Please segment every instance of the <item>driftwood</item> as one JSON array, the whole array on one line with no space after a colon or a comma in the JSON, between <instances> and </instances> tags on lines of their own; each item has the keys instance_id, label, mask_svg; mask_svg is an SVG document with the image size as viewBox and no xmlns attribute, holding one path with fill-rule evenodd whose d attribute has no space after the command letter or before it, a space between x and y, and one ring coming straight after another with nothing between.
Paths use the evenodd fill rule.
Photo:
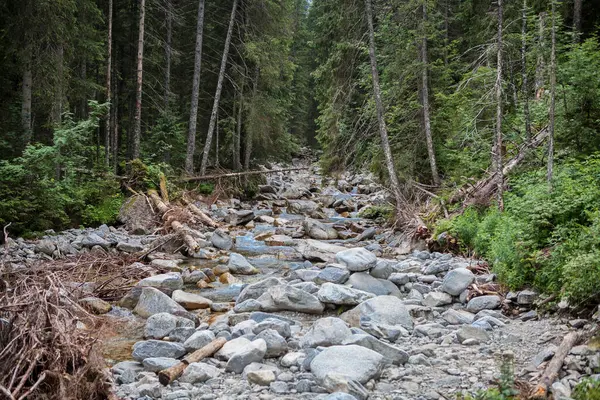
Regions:
<instances>
[{"instance_id":1,"label":"driftwood","mask_svg":"<svg viewBox=\"0 0 600 400\"><path fill-rule=\"evenodd\" d=\"M217 352L227 341L225 338L217 338L207 345L190 354L177 364L159 372L159 380L162 385L167 385L179 377L187 367L191 363L197 362Z\"/></svg>"},{"instance_id":2,"label":"driftwood","mask_svg":"<svg viewBox=\"0 0 600 400\"><path fill-rule=\"evenodd\" d=\"M182 223L176 220L171 220L170 224L174 231L181 235L184 242L188 248L190 252L196 252L201 248L197 242L190 234L186 232L186 229ZM149 196L163 218L164 218L166 213L170 210L169 206L164 202L155 190L149 190L148 193Z\"/></svg>"},{"instance_id":3,"label":"driftwood","mask_svg":"<svg viewBox=\"0 0 600 400\"><path fill-rule=\"evenodd\" d=\"M579 338L579 334L576 332L571 332L564 337L552 360L548 363L544 372L538 384L534 389L531 396L531 399L546 399L549 395L549 390L554 381L557 379L565 358L569 353L571 349L577 342Z\"/></svg>"},{"instance_id":4,"label":"driftwood","mask_svg":"<svg viewBox=\"0 0 600 400\"><path fill-rule=\"evenodd\" d=\"M183 202L188 205L187 206L188 210L189 210L200 219L201 222L211 227L216 228L218 227L218 224L199 208L192 203L184 199Z\"/></svg>"},{"instance_id":5,"label":"driftwood","mask_svg":"<svg viewBox=\"0 0 600 400\"><path fill-rule=\"evenodd\" d=\"M252 175L259 175L276 173L281 172L288 172L293 171L306 170L310 167L294 167L296 168L291 168L271 170L260 170L231 173L212 174L194 177L182 178L183 181L188 182L208 180L213 180L223 178L236 177Z\"/></svg>"}]
</instances>

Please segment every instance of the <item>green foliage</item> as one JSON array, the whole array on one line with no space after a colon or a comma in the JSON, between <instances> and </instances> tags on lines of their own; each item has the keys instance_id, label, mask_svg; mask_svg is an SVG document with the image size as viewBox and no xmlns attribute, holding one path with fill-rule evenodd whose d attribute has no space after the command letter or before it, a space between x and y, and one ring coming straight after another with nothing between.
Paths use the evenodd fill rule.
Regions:
<instances>
[{"instance_id":1,"label":"green foliage","mask_svg":"<svg viewBox=\"0 0 600 400\"><path fill-rule=\"evenodd\" d=\"M180 117L170 111L168 112L162 112L160 116L148 134L148 139L144 143L144 150L145 158L148 162L156 164L163 163L167 163L175 167L182 167L185 159L185 154L186 124L181 121Z\"/></svg>"},{"instance_id":2,"label":"green foliage","mask_svg":"<svg viewBox=\"0 0 600 400\"><path fill-rule=\"evenodd\" d=\"M200 183L196 189L196 191L200 193L200 194L209 195L213 193L215 187L213 183Z\"/></svg>"},{"instance_id":3,"label":"green foliage","mask_svg":"<svg viewBox=\"0 0 600 400\"><path fill-rule=\"evenodd\" d=\"M600 380L590 378L582 381L574 388L572 396L574 400L600 400Z\"/></svg>"},{"instance_id":4,"label":"green foliage","mask_svg":"<svg viewBox=\"0 0 600 400\"><path fill-rule=\"evenodd\" d=\"M393 208L389 206L369 206L362 208L359 212L359 217L361 218L377 220L377 219L390 220L393 214Z\"/></svg>"}]
</instances>

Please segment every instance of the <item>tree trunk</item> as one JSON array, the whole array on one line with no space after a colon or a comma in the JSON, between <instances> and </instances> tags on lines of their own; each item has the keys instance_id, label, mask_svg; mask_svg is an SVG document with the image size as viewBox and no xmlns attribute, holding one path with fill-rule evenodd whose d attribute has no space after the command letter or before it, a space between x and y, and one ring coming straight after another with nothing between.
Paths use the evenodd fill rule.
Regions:
<instances>
[{"instance_id":1,"label":"tree trunk","mask_svg":"<svg viewBox=\"0 0 600 400\"><path fill-rule=\"evenodd\" d=\"M87 109L88 103L87 91L85 88L80 99L80 105L81 111L80 109L79 115L80 119L87 119L88 115ZM87 60L83 59L81 63L80 71L81 79L85 86L87 79Z\"/></svg>"},{"instance_id":2,"label":"tree trunk","mask_svg":"<svg viewBox=\"0 0 600 400\"><path fill-rule=\"evenodd\" d=\"M527 44L527 0L523 0L522 19L522 40L521 53L522 75L522 93L524 104L524 110L525 126L526 138L528 141L531 137L531 127L529 109L528 75L527 70L527 62L526 58Z\"/></svg>"},{"instance_id":3,"label":"tree trunk","mask_svg":"<svg viewBox=\"0 0 600 400\"><path fill-rule=\"evenodd\" d=\"M113 0L109 0L108 11L108 40L107 38L108 45L107 66L106 89L107 92L106 99L109 104L108 112L106 117L105 142L105 164L108 169L110 163L111 145L110 147L111 129L111 112L112 108L111 99L111 85L112 51L112 29L113 7Z\"/></svg>"},{"instance_id":4,"label":"tree trunk","mask_svg":"<svg viewBox=\"0 0 600 400\"><path fill-rule=\"evenodd\" d=\"M245 79L242 77L242 81L238 95L237 116L236 129L234 134L233 143L233 166L235 170L241 170L240 150L241 152L241 133L243 110L243 92L245 83Z\"/></svg>"},{"instance_id":5,"label":"tree trunk","mask_svg":"<svg viewBox=\"0 0 600 400\"><path fill-rule=\"evenodd\" d=\"M212 138L215 128L217 115L226 67L233 29L238 2L238 0L233 0L233 4L224 49L220 68L212 111L207 135L204 147L200 171L201 175L205 174L208 162L209 154L211 147Z\"/></svg>"},{"instance_id":6,"label":"tree trunk","mask_svg":"<svg viewBox=\"0 0 600 400\"><path fill-rule=\"evenodd\" d=\"M400 185L396 173L388 136L384 110L381 94L375 49L375 44L372 7L371 0L365 0L365 4L369 35L369 52L373 85L373 89L376 106L380 137L381 137L381 143L390 180L391 190L395 199L397 208L399 211L404 203L405 203L400 189Z\"/></svg>"},{"instance_id":7,"label":"tree trunk","mask_svg":"<svg viewBox=\"0 0 600 400\"><path fill-rule=\"evenodd\" d=\"M118 168L119 162L118 158L119 148L119 140L118 129L119 127L118 122L119 100L119 86L115 81L114 100L114 105L112 115L112 123L111 128L112 140L112 144L111 148L112 152L113 170L116 176L118 172Z\"/></svg>"},{"instance_id":8,"label":"tree trunk","mask_svg":"<svg viewBox=\"0 0 600 400\"><path fill-rule=\"evenodd\" d=\"M218 113L217 115L215 133L215 165L218 169L219 165L219 132Z\"/></svg>"},{"instance_id":9,"label":"tree trunk","mask_svg":"<svg viewBox=\"0 0 600 400\"><path fill-rule=\"evenodd\" d=\"M440 179L437 168L434 148L431 129L428 83L428 57L427 50L428 46L427 31L427 1L424 0L422 5L423 9L423 35L421 53L422 51L422 101L424 126L427 148L429 161L431 169L433 182L436 186L440 186Z\"/></svg>"},{"instance_id":10,"label":"tree trunk","mask_svg":"<svg viewBox=\"0 0 600 400\"><path fill-rule=\"evenodd\" d=\"M249 171L252 150L253 144L253 136L251 130L246 130L245 146L245 150L244 169ZM258 65L255 69L255 75L253 85L253 89L251 101L254 101L256 98L258 90L258 85L260 73Z\"/></svg>"},{"instance_id":11,"label":"tree trunk","mask_svg":"<svg viewBox=\"0 0 600 400\"><path fill-rule=\"evenodd\" d=\"M547 179L550 191L552 188L553 169L554 157L554 142L555 120L556 68L556 37L555 30L556 32L555 21L555 0L551 0L552 17L551 40L550 81L550 93L551 97L550 101L549 118L549 130L548 151L547 174Z\"/></svg>"},{"instance_id":12,"label":"tree trunk","mask_svg":"<svg viewBox=\"0 0 600 400\"><path fill-rule=\"evenodd\" d=\"M172 33L173 11L173 7L172 0L166 0L166 30L165 55L165 64L166 62L165 71L164 98L164 106L165 110L169 110L170 96L171 65L172 51Z\"/></svg>"},{"instance_id":13,"label":"tree trunk","mask_svg":"<svg viewBox=\"0 0 600 400\"><path fill-rule=\"evenodd\" d=\"M497 66L496 89L496 100L497 104L496 123L496 136L492 154L495 166L496 181L497 187L497 201L499 210L503 210L504 206L503 201L503 193L504 177L502 167L502 143L503 139L502 134L502 118L503 114L502 99L502 74L503 64L502 57L503 45L502 41L503 29L503 9L502 0L498 0L498 17L497 50Z\"/></svg>"},{"instance_id":14,"label":"tree trunk","mask_svg":"<svg viewBox=\"0 0 600 400\"><path fill-rule=\"evenodd\" d=\"M21 124L23 132L24 144L27 145L31 141L32 135L32 82L31 56L26 49L26 59L23 72L22 85L22 95L21 118Z\"/></svg>"},{"instance_id":15,"label":"tree trunk","mask_svg":"<svg viewBox=\"0 0 600 400\"><path fill-rule=\"evenodd\" d=\"M573 27L574 39L575 43L579 43L582 31L582 25L581 21L582 17L582 0L574 0L574 8Z\"/></svg>"},{"instance_id":16,"label":"tree trunk","mask_svg":"<svg viewBox=\"0 0 600 400\"><path fill-rule=\"evenodd\" d=\"M545 370L541 377L537 386L532 390L531 399L547 399L553 383L557 380L565 359L573 347L578 341L580 336L578 332L571 332L565 336L555 353L552 359L547 365Z\"/></svg>"},{"instance_id":17,"label":"tree trunk","mask_svg":"<svg viewBox=\"0 0 600 400\"><path fill-rule=\"evenodd\" d=\"M136 91L134 125L132 141L132 153L131 158L136 159L140 157L141 122L142 106L143 64L144 36L145 12L145 0L140 0L139 21L139 32L138 41L137 62Z\"/></svg>"},{"instance_id":18,"label":"tree trunk","mask_svg":"<svg viewBox=\"0 0 600 400\"><path fill-rule=\"evenodd\" d=\"M539 13L538 38L538 55L536 64L535 79L535 99L538 100L540 99L543 93L544 85L545 81L544 77L545 69L545 62L544 58L543 53L545 46L545 22L546 12Z\"/></svg>"},{"instance_id":19,"label":"tree trunk","mask_svg":"<svg viewBox=\"0 0 600 400\"><path fill-rule=\"evenodd\" d=\"M187 149L186 152L185 169L188 174L193 174L194 170L194 155L196 148L196 134L200 78L202 55L203 32L205 0L199 0L197 19L197 27L196 38L195 57L191 104L190 109L190 115L188 127Z\"/></svg>"},{"instance_id":20,"label":"tree trunk","mask_svg":"<svg viewBox=\"0 0 600 400\"><path fill-rule=\"evenodd\" d=\"M446 0L445 2L444 13L444 65L448 67L448 58L449 36L449 4L450 0Z\"/></svg>"},{"instance_id":21,"label":"tree trunk","mask_svg":"<svg viewBox=\"0 0 600 400\"><path fill-rule=\"evenodd\" d=\"M52 124L56 126L61 123L63 107L64 85L64 43L59 43L57 47L56 58L57 74L57 78L54 101L52 107L51 120Z\"/></svg>"}]
</instances>

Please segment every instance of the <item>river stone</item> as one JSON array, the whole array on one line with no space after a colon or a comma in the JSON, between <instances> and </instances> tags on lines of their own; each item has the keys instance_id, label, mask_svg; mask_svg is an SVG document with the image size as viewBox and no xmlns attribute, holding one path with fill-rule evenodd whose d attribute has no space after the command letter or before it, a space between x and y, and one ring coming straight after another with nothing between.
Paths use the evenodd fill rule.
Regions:
<instances>
[{"instance_id":1,"label":"river stone","mask_svg":"<svg viewBox=\"0 0 600 400\"><path fill-rule=\"evenodd\" d=\"M501 298L496 295L484 295L486 296L481 296L473 298L469 301L467 305L466 310L473 313L477 313L480 311L488 309L495 309L499 307L501 303Z\"/></svg>"},{"instance_id":2,"label":"river stone","mask_svg":"<svg viewBox=\"0 0 600 400\"><path fill-rule=\"evenodd\" d=\"M320 346L330 346L342 344L343 341L348 337L352 335L352 333L345 322L339 318L331 317L327 317L316 320L312 326L300 341L300 347L305 348L314 348Z\"/></svg>"},{"instance_id":3,"label":"river stone","mask_svg":"<svg viewBox=\"0 0 600 400\"><path fill-rule=\"evenodd\" d=\"M255 339L262 339L265 341L267 348L264 358L271 358L278 357L286 353L288 349L287 343L284 337L283 337L276 331L272 329L267 329L262 331L256 335Z\"/></svg>"},{"instance_id":4,"label":"river stone","mask_svg":"<svg viewBox=\"0 0 600 400\"><path fill-rule=\"evenodd\" d=\"M86 247L91 248L98 246L102 247L106 249L106 248L110 247L110 243L96 233L92 232L84 237L81 242L82 246Z\"/></svg>"},{"instance_id":5,"label":"river stone","mask_svg":"<svg viewBox=\"0 0 600 400\"><path fill-rule=\"evenodd\" d=\"M321 314L324 309L324 305L319 301L317 297L307 292L288 285L280 285L269 289L267 293L259 298L264 307L262 309L275 311L282 310L303 312L310 314Z\"/></svg>"},{"instance_id":6,"label":"river stone","mask_svg":"<svg viewBox=\"0 0 600 400\"><path fill-rule=\"evenodd\" d=\"M159 289L170 295L174 290L182 289L184 284L181 275L178 273L168 273L166 274L161 274L152 276L145 278L138 282L136 286L145 287L151 287Z\"/></svg>"},{"instance_id":7,"label":"river stone","mask_svg":"<svg viewBox=\"0 0 600 400\"><path fill-rule=\"evenodd\" d=\"M322 302L325 303L340 305L356 305L362 303L362 302L374 297L374 294L345 286L332 283L324 283L319 290L317 294L318 299Z\"/></svg>"},{"instance_id":8,"label":"river stone","mask_svg":"<svg viewBox=\"0 0 600 400\"><path fill-rule=\"evenodd\" d=\"M307 218L303 223L303 225L306 235L314 239L321 240L328 240L337 239L338 235L337 231L332 227L324 224L318 221L313 219Z\"/></svg>"},{"instance_id":9,"label":"river stone","mask_svg":"<svg viewBox=\"0 0 600 400\"><path fill-rule=\"evenodd\" d=\"M315 202L311 200L288 200L286 205L287 207L287 212L290 214L306 215L309 216L317 215L317 213L320 213L320 209L319 205ZM287 197L285 192L283 197Z\"/></svg>"},{"instance_id":10,"label":"river stone","mask_svg":"<svg viewBox=\"0 0 600 400\"><path fill-rule=\"evenodd\" d=\"M475 315L467 311L461 310L449 309L440 316L451 325L470 324L474 321Z\"/></svg>"},{"instance_id":11,"label":"river stone","mask_svg":"<svg viewBox=\"0 0 600 400\"><path fill-rule=\"evenodd\" d=\"M362 303L353 309L342 314L341 318L353 327L360 327L361 321L365 318L369 320L371 324L393 326L398 325L408 330L413 330L413 320L402 300L394 296L379 296Z\"/></svg>"},{"instance_id":12,"label":"river stone","mask_svg":"<svg viewBox=\"0 0 600 400\"><path fill-rule=\"evenodd\" d=\"M249 319L238 323L231 328L231 333L233 338L241 337L242 336L249 335L253 334L253 330L257 323L256 321Z\"/></svg>"},{"instance_id":13,"label":"river stone","mask_svg":"<svg viewBox=\"0 0 600 400\"><path fill-rule=\"evenodd\" d=\"M274 370L264 369L260 369L262 370L250 371L246 374L247 380L251 383L256 384L260 386L268 386L276 380L276 376Z\"/></svg>"},{"instance_id":14,"label":"river stone","mask_svg":"<svg viewBox=\"0 0 600 400\"><path fill-rule=\"evenodd\" d=\"M154 314L165 313L175 314L180 312L185 314L186 310L184 308L159 290L152 287L143 287L140 297L134 309L134 312L143 317L147 318Z\"/></svg>"},{"instance_id":15,"label":"river stone","mask_svg":"<svg viewBox=\"0 0 600 400\"><path fill-rule=\"evenodd\" d=\"M215 358L220 360L225 361L229 360L234 354L240 351L250 344L251 342L250 340L244 337L240 337L231 340L225 343L221 349L215 354Z\"/></svg>"},{"instance_id":16,"label":"river stone","mask_svg":"<svg viewBox=\"0 0 600 400\"><path fill-rule=\"evenodd\" d=\"M448 272L444 278L442 283L441 290L453 296L458 296L462 292L468 288L470 284L474 281L475 275L469 270L465 268L458 268L452 270Z\"/></svg>"},{"instance_id":17,"label":"river stone","mask_svg":"<svg viewBox=\"0 0 600 400\"><path fill-rule=\"evenodd\" d=\"M452 303L452 296L447 293L441 292L430 292L425 295L422 302L425 306L432 307L437 307L450 304Z\"/></svg>"},{"instance_id":18,"label":"river stone","mask_svg":"<svg viewBox=\"0 0 600 400\"><path fill-rule=\"evenodd\" d=\"M407 273L392 273L387 279L397 285L400 286L404 285L410 282L410 275Z\"/></svg>"},{"instance_id":19,"label":"river stone","mask_svg":"<svg viewBox=\"0 0 600 400\"><path fill-rule=\"evenodd\" d=\"M197 331L192 327L179 327L174 329L168 334L169 341L171 341L183 343L184 342Z\"/></svg>"},{"instance_id":20,"label":"river stone","mask_svg":"<svg viewBox=\"0 0 600 400\"><path fill-rule=\"evenodd\" d=\"M219 376L221 372L218 368L206 363L197 362L195 363L190 363L186 368L180 378L178 379L180 382L193 384L200 382L205 382L210 379L213 379Z\"/></svg>"},{"instance_id":21,"label":"river stone","mask_svg":"<svg viewBox=\"0 0 600 400\"><path fill-rule=\"evenodd\" d=\"M208 279L206 275L203 271L199 270L189 271L190 270L185 270L182 274L182 279L183 277L184 284L196 284L201 281L205 281Z\"/></svg>"},{"instance_id":22,"label":"river stone","mask_svg":"<svg viewBox=\"0 0 600 400\"><path fill-rule=\"evenodd\" d=\"M245 286L241 291L236 300L236 304L239 304L249 299L257 299L270 288L273 287L285 284L285 281L280 278L270 277L261 281Z\"/></svg>"},{"instance_id":23,"label":"river stone","mask_svg":"<svg viewBox=\"0 0 600 400\"><path fill-rule=\"evenodd\" d=\"M462 326L456 333L457 339L459 343L463 343L467 340L474 339L480 342L487 342L490 338L488 333L483 329L477 327L471 326Z\"/></svg>"},{"instance_id":24,"label":"river stone","mask_svg":"<svg viewBox=\"0 0 600 400\"><path fill-rule=\"evenodd\" d=\"M240 303L236 303L233 310L237 313L243 313L255 311L259 311L262 309L262 305L258 300L254 299L248 299Z\"/></svg>"},{"instance_id":25,"label":"river stone","mask_svg":"<svg viewBox=\"0 0 600 400\"><path fill-rule=\"evenodd\" d=\"M535 300L537 299L538 295L536 292L529 290L524 290L520 292L519 292L517 296L517 304L521 305L525 305L527 306L532 305Z\"/></svg>"},{"instance_id":26,"label":"river stone","mask_svg":"<svg viewBox=\"0 0 600 400\"><path fill-rule=\"evenodd\" d=\"M180 290L175 290L172 295L172 299L185 308L185 309L190 310L205 309L210 307L213 302L206 298L197 294L187 292Z\"/></svg>"},{"instance_id":27,"label":"river stone","mask_svg":"<svg viewBox=\"0 0 600 400\"><path fill-rule=\"evenodd\" d=\"M142 361L143 366L146 371L154 372L158 372L162 370L170 367L179 363L180 361L174 358L164 357L150 357L152 358L147 358Z\"/></svg>"},{"instance_id":28,"label":"river stone","mask_svg":"<svg viewBox=\"0 0 600 400\"><path fill-rule=\"evenodd\" d=\"M234 372L238 374L242 373L246 366L254 362L261 362L267 351L267 345L264 339L257 339L241 348L230 357L226 365L226 371L230 372Z\"/></svg>"},{"instance_id":29,"label":"river stone","mask_svg":"<svg viewBox=\"0 0 600 400\"><path fill-rule=\"evenodd\" d=\"M41 253L45 254L49 256L52 256L56 248L55 244L52 240L48 239L43 239L36 243L34 250L37 253Z\"/></svg>"},{"instance_id":30,"label":"river stone","mask_svg":"<svg viewBox=\"0 0 600 400\"><path fill-rule=\"evenodd\" d=\"M325 262L333 262L337 253L346 249L345 247L329 243L311 239L307 239L299 241L297 246L298 250L305 260Z\"/></svg>"},{"instance_id":31,"label":"river stone","mask_svg":"<svg viewBox=\"0 0 600 400\"><path fill-rule=\"evenodd\" d=\"M291 327L289 323L285 321L279 319L273 318L268 318L255 325L253 329L253 334L258 334L263 331L268 329L272 329L276 331L285 338L291 337Z\"/></svg>"},{"instance_id":32,"label":"river stone","mask_svg":"<svg viewBox=\"0 0 600 400\"><path fill-rule=\"evenodd\" d=\"M384 357L378 353L374 351L361 346L354 345L334 346L325 349L314 357L310 364L311 371L321 383L325 380L328 374L338 374L342 375L348 379L355 380L361 383L365 383L370 380L379 376L384 365Z\"/></svg>"},{"instance_id":33,"label":"river stone","mask_svg":"<svg viewBox=\"0 0 600 400\"><path fill-rule=\"evenodd\" d=\"M371 293L378 296L389 295L400 297L401 293L398 287L393 283L387 280L375 278L365 272L359 272L351 275L345 284L353 287L353 288Z\"/></svg>"},{"instance_id":34,"label":"river stone","mask_svg":"<svg viewBox=\"0 0 600 400\"><path fill-rule=\"evenodd\" d=\"M324 400L359 400L354 396L348 393L342 392L334 392L321 399Z\"/></svg>"},{"instance_id":35,"label":"river stone","mask_svg":"<svg viewBox=\"0 0 600 400\"><path fill-rule=\"evenodd\" d=\"M251 210L230 210L229 214L226 216L226 220L229 224L234 226L243 225L251 221L255 218L255 213Z\"/></svg>"},{"instance_id":36,"label":"river stone","mask_svg":"<svg viewBox=\"0 0 600 400\"><path fill-rule=\"evenodd\" d=\"M178 327L183 327L194 328L194 322L188 319L167 313L158 313L148 317L145 325L144 336L149 339L161 339L170 335L171 332Z\"/></svg>"},{"instance_id":37,"label":"river stone","mask_svg":"<svg viewBox=\"0 0 600 400\"><path fill-rule=\"evenodd\" d=\"M163 357L172 358L178 358L186 354L185 348L179 343L168 342L159 340L149 340L145 341L141 341L134 343L132 357L136 360L141 362L147 358Z\"/></svg>"},{"instance_id":38,"label":"river stone","mask_svg":"<svg viewBox=\"0 0 600 400\"><path fill-rule=\"evenodd\" d=\"M120 251L129 253L133 253L140 252L144 250L144 246L138 241L120 241L122 242L118 242L116 248ZM154 260L152 261L156 261L158 260Z\"/></svg>"},{"instance_id":39,"label":"river stone","mask_svg":"<svg viewBox=\"0 0 600 400\"><path fill-rule=\"evenodd\" d=\"M229 250L233 247L233 241L231 237L224 231L220 229L216 229L211 236L211 242L214 247L218 249Z\"/></svg>"},{"instance_id":40,"label":"river stone","mask_svg":"<svg viewBox=\"0 0 600 400\"><path fill-rule=\"evenodd\" d=\"M343 340L342 344L345 345L355 344L372 350L384 356L386 362L397 365L405 364L408 360L409 356L407 352L382 341L369 334L354 334Z\"/></svg>"},{"instance_id":41,"label":"river stone","mask_svg":"<svg viewBox=\"0 0 600 400\"><path fill-rule=\"evenodd\" d=\"M236 253L231 253L230 256L228 266L230 272L236 274L248 275L255 274L259 272L255 267L251 265L248 261L243 255Z\"/></svg>"},{"instance_id":42,"label":"river stone","mask_svg":"<svg viewBox=\"0 0 600 400\"><path fill-rule=\"evenodd\" d=\"M215 335L212 331L208 330L201 330L203 331L198 331L191 335L183 344L187 352L192 352L201 348L209 344L215 339Z\"/></svg>"},{"instance_id":43,"label":"river stone","mask_svg":"<svg viewBox=\"0 0 600 400\"><path fill-rule=\"evenodd\" d=\"M315 279L315 283L320 284L327 282L342 284L346 282L350 275L350 272L346 268L346 267L339 264L330 264L321 270Z\"/></svg>"},{"instance_id":44,"label":"river stone","mask_svg":"<svg viewBox=\"0 0 600 400\"><path fill-rule=\"evenodd\" d=\"M338 252L335 256L336 262L345 266L350 272L359 272L368 270L376 266L377 261L377 257L369 251L363 248L352 248Z\"/></svg>"},{"instance_id":45,"label":"river stone","mask_svg":"<svg viewBox=\"0 0 600 400\"><path fill-rule=\"evenodd\" d=\"M374 277L380 279L389 279L390 275L394 272L394 263L392 260L378 259L374 268L369 273Z\"/></svg>"}]
</instances>

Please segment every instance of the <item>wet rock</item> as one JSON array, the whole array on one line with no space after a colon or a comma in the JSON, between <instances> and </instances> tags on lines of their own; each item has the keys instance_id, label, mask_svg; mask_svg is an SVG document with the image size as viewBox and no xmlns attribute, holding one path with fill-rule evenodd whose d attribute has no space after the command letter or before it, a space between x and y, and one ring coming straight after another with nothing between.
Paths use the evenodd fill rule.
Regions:
<instances>
[{"instance_id":1,"label":"wet rock","mask_svg":"<svg viewBox=\"0 0 600 400\"><path fill-rule=\"evenodd\" d=\"M316 284L322 284L328 282L339 284L343 284L349 279L350 273L344 266L337 264L329 264L328 266L321 270L315 279Z\"/></svg>"},{"instance_id":2,"label":"wet rock","mask_svg":"<svg viewBox=\"0 0 600 400\"><path fill-rule=\"evenodd\" d=\"M246 366L254 362L260 362L265 356L267 349L266 342L262 339L257 339L241 348L234 354L230 357L226 365L226 371L240 374Z\"/></svg>"},{"instance_id":3,"label":"wet rock","mask_svg":"<svg viewBox=\"0 0 600 400\"><path fill-rule=\"evenodd\" d=\"M329 374L337 374L351 380L355 380L361 383L365 383L370 380L379 376L384 365L384 357L378 353L374 351L361 346L353 345L345 346L334 346L326 348L322 352L315 356L310 364L311 371L317 378L320 382L324 382Z\"/></svg>"},{"instance_id":4,"label":"wet rock","mask_svg":"<svg viewBox=\"0 0 600 400\"><path fill-rule=\"evenodd\" d=\"M387 280L375 278L365 272L353 273L346 282L346 284L356 289L371 293L378 296L391 295L398 297L401 295L400 291L396 285Z\"/></svg>"},{"instance_id":5,"label":"wet rock","mask_svg":"<svg viewBox=\"0 0 600 400\"><path fill-rule=\"evenodd\" d=\"M221 373L219 369L209 364L200 362L190 363L184 371L179 380L180 382L193 384L200 382L205 382L211 379L218 377Z\"/></svg>"},{"instance_id":6,"label":"wet rock","mask_svg":"<svg viewBox=\"0 0 600 400\"><path fill-rule=\"evenodd\" d=\"M231 237L227 233L221 229L216 229L211 236L211 242L214 247L218 249L229 250L233 247L233 241Z\"/></svg>"},{"instance_id":7,"label":"wet rock","mask_svg":"<svg viewBox=\"0 0 600 400\"><path fill-rule=\"evenodd\" d=\"M249 263L245 257L237 253L231 253L230 256L228 265L230 273L246 275L256 274L260 271L253 266Z\"/></svg>"},{"instance_id":8,"label":"wet rock","mask_svg":"<svg viewBox=\"0 0 600 400\"><path fill-rule=\"evenodd\" d=\"M324 283L319 290L317 294L318 299L322 302L325 303L340 305L357 305L375 296L375 294L355 289L345 286L332 283Z\"/></svg>"},{"instance_id":9,"label":"wet rock","mask_svg":"<svg viewBox=\"0 0 600 400\"><path fill-rule=\"evenodd\" d=\"M288 285L281 285L269 289L267 293L258 299L263 305L263 309L276 311L278 310L297 311L312 314L320 314L323 312L324 308L323 304L319 301L317 297L307 292Z\"/></svg>"},{"instance_id":10,"label":"wet rock","mask_svg":"<svg viewBox=\"0 0 600 400\"><path fill-rule=\"evenodd\" d=\"M346 268L352 272L359 272L368 270L376 266L377 261L377 257L369 251L363 248L353 248L338 252L335 256L336 262L347 267Z\"/></svg>"},{"instance_id":11,"label":"wet rock","mask_svg":"<svg viewBox=\"0 0 600 400\"><path fill-rule=\"evenodd\" d=\"M458 268L448 272L444 278L441 290L453 296L458 296L462 292L469 287L469 285L475 280L475 275L469 270L465 268Z\"/></svg>"},{"instance_id":12,"label":"wet rock","mask_svg":"<svg viewBox=\"0 0 600 400\"><path fill-rule=\"evenodd\" d=\"M138 282L136 286L143 287L151 287L159 289L170 295L174 290L183 289L183 279L179 273L168 273L166 274L161 274L152 276L145 278Z\"/></svg>"},{"instance_id":13,"label":"wet rock","mask_svg":"<svg viewBox=\"0 0 600 400\"><path fill-rule=\"evenodd\" d=\"M160 313L169 313L174 314L180 312L185 313L186 311L184 308L159 290L152 287L143 287L140 297L134 309L134 312L143 317L149 317L152 315Z\"/></svg>"},{"instance_id":14,"label":"wet rock","mask_svg":"<svg viewBox=\"0 0 600 400\"><path fill-rule=\"evenodd\" d=\"M483 310L490 309L495 309L499 307L501 303L501 297L494 295L488 295L476 297L470 300L467 305L466 310L470 312L476 313Z\"/></svg>"},{"instance_id":15,"label":"wet rock","mask_svg":"<svg viewBox=\"0 0 600 400\"><path fill-rule=\"evenodd\" d=\"M191 335L183 344L184 347L187 352L192 352L201 348L209 344L215 339L215 335L212 331L208 330L204 330L202 331L198 331Z\"/></svg>"},{"instance_id":16,"label":"wet rock","mask_svg":"<svg viewBox=\"0 0 600 400\"><path fill-rule=\"evenodd\" d=\"M148 358L164 357L171 358L178 358L186 354L186 350L181 344L156 340L149 340L145 341L141 341L134 344L132 358L138 361L142 361Z\"/></svg>"},{"instance_id":17,"label":"wet rock","mask_svg":"<svg viewBox=\"0 0 600 400\"><path fill-rule=\"evenodd\" d=\"M342 343L344 345L355 344L372 350L382 355L385 359L386 363L401 365L407 362L409 356L407 352L375 338L368 334L353 334L345 339Z\"/></svg>"},{"instance_id":18,"label":"wet rock","mask_svg":"<svg viewBox=\"0 0 600 400\"><path fill-rule=\"evenodd\" d=\"M162 357L150 357L152 358L147 358L142 361L143 366L146 371L154 372L158 372L162 370L170 367L179 363L179 360L174 358Z\"/></svg>"},{"instance_id":19,"label":"wet rock","mask_svg":"<svg viewBox=\"0 0 600 400\"><path fill-rule=\"evenodd\" d=\"M212 301L197 294L185 292L181 290L175 290L172 295L172 299L179 304L188 310L193 310L210 308Z\"/></svg>"},{"instance_id":20,"label":"wet rock","mask_svg":"<svg viewBox=\"0 0 600 400\"><path fill-rule=\"evenodd\" d=\"M264 358L269 358L278 357L286 353L288 349L287 343L284 337L283 337L276 331L272 329L266 329L257 334L255 339L261 339L265 341L267 348Z\"/></svg>"},{"instance_id":21,"label":"wet rock","mask_svg":"<svg viewBox=\"0 0 600 400\"><path fill-rule=\"evenodd\" d=\"M424 296L423 304L430 307L439 307L445 305L452 304L452 296L447 293L441 292L430 292Z\"/></svg>"},{"instance_id":22,"label":"wet rock","mask_svg":"<svg viewBox=\"0 0 600 400\"><path fill-rule=\"evenodd\" d=\"M344 321L338 318L330 317L326 318L322 318L317 320L303 337L300 342L300 347L305 348L312 348L320 346L330 346L342 344L346 338L353 334Z\"/></svg>"},{"instance_id":23,"label":"wet rock","mask_svg":"<svg viewBox=\"0 0 600 400\"><path fill-rule=\"evenodd\" d=\"M226 218L226 222L232 225L236 226L240 225L244 225L251 221L255 218L255 213L251 210L230 210Z\"/></svg>"}]
</instances>

